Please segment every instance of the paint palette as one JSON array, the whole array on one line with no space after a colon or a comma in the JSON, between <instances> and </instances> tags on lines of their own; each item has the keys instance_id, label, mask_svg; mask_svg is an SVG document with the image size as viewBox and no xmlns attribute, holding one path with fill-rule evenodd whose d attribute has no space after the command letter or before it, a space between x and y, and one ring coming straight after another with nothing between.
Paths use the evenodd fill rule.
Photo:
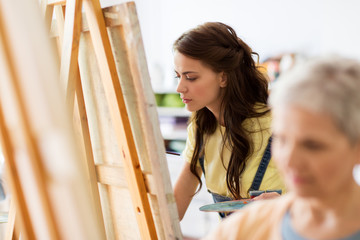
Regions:
<instances>
[{"instance_id":1,"label":"paint palette","mask_svg":"<svg viewBox=\"0 0 360 240\"><path fill-rule=\"evenodd\" d=\"M240 200L228 201L205 205L199 208L200 211L211 212L232 212L237 210L252 202L254 200L250 199L242 199Z\"/></svg>"}]
</instances>

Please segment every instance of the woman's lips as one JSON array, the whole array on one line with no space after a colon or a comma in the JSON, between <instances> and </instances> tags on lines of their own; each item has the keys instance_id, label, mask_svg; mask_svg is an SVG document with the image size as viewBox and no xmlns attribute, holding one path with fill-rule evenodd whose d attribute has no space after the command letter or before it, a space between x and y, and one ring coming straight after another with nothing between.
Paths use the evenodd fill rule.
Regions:
<instances>
[{"instance_id":1,"label":"woman's lips","mask_svg":"<svg viewBox=\"0 0 360 240\"><path fill-rule=\"evenodd\" d=\"M290 177L292 178L291 179L294 184L297 185L309 184L312 181L307 177L306 177L298 175L294 175Z\"/></svg>"},{"instance_id":2,"label":"woman's lips","mask_svg":"<svg viewBox=\"0 0 360 240\"><path fill-rule=\"evenodd\" d=\"M183 103L187 104L193 100L190 99L182 98Z\"/></svg>"}]
</instances>

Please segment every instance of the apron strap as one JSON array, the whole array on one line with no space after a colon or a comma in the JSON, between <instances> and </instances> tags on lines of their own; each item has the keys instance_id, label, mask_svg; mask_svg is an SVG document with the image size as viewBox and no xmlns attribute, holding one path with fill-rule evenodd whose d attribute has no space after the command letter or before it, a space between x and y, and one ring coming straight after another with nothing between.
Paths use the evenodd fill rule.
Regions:
<instances>
[{"instance_id":1,"label":"apron strap","mask_svg":"<svg viewBox=\"0 0 360 240\"><path fill-rule=\"evenodd\" d=\"M263 156L260 163L249 191L259 190L261 183L265 174L266 170L271 158L271 147L272 137L270 137L268 141L268 143Z\"/></svg>"}]
</instances>

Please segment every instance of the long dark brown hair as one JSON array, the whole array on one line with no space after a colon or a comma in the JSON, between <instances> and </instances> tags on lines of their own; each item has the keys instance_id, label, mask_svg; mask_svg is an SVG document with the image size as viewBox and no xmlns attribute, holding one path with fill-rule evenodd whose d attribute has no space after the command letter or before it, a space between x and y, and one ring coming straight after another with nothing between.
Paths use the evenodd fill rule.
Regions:
<instances>
[{"instance_id":1,"label":"long dark brown hair","mask_svg":"<svg viewBox=\"0 0 360 240\"><path fill-rule=\"evenodd\" d=\"M231 27L225 24L218 22L207 22L181 35L175 42L173 46L174 50L191 58L199 60L217 73L222 72L227 76L227 85L224 89L224 96L221 103L220 112L220 116L224 116L225 131L223 134L223 144L222 149L226 143L232 151L227 170L226 178L227 186L234 199L240 199L240 177L244 170L247 158L254 152L253 144L248 132L242 125L243 121L248 118L257 118L266 114L269 110L265 107L262 109L255 109L255 105L259 103L266 106L268 95L268 83L265 77L259 70L253 58L253 55L258 56L248 45L239 38ZM218 123L211 111L205 107L192 114L191 120L195 126L195 145L190 168L192 173L196 176L200 183L199 190L202 186L201 179L196 170L198 160L204 153L203 148L204 148L206 136L213 134L217 128ZM222 158L223 166L224 162Z\"/></svg>"}]
</instances>

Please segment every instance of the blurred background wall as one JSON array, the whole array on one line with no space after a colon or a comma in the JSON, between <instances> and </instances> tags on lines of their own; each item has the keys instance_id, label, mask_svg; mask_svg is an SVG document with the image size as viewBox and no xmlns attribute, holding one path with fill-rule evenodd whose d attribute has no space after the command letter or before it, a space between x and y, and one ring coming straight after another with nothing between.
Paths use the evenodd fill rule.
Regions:
<instances>
[{"instance_id":1,"label":"blurred background wall","mask_svg":"<svg viewBox=\"0 0 360 240\"><path fill-rule=\"evenodd\" d=\"M356 0L290 0L259 0L255 1L245 0L135 0L137 5L150 74L152 78L154 90L158 92L173 92L175 88L175 83L173 79L172 42L185 31L197 25L207 21L220 21L231 25L242 39L250 45L254 51L258 52L260 56L260 62L272 57L285 53L294 53L306 56L328 53L338 53L360 59L360 13L360 1ZM123 0L101 0L104 7Z\"/></svg>"}]
</instances>

